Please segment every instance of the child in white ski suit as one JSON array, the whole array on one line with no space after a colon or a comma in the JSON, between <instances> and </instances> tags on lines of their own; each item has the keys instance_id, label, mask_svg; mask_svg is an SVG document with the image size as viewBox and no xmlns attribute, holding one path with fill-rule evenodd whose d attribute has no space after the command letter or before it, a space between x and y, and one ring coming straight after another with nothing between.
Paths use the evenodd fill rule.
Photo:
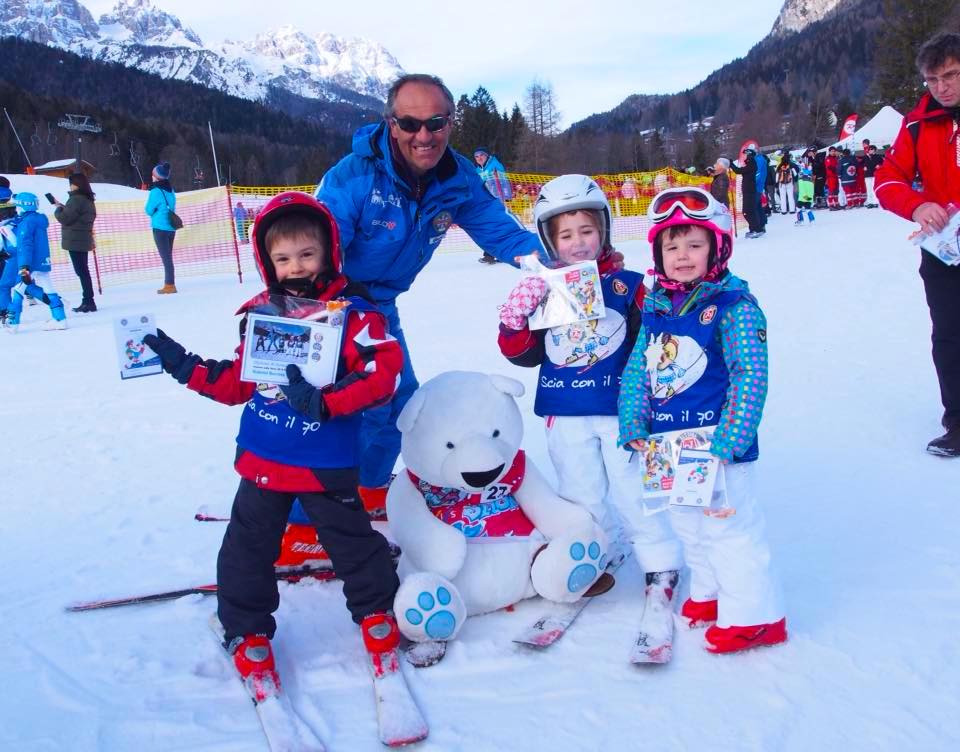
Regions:
<instances>
[{"instance_id":1,"label":"child in white ski suit","mask_svg":"<svg viewBox=\"0 0 960 752\"><path fill-rule=\"evenodd\" d=\"M620 444L643 453L650 435L674 430L715 426L710 452L721 460L730 508L724 510L671 508L670 515L691 573L690 597L682 606L681 615L691 627L715 623L705 633L706 649L717 654L786 641L787 632L778 580L773 572L764 519L754 491L755 461L758 456L757 432L767 391L766 318L745 283L726 270L732 251L732 222L729 212L705 191L695 188L672 188L657 194L649 208L656 283L643 302L642 325L624 373L619 402ZM676 367L666 390L662 389L667 364Z\"/></svg>"},{"instance_id":2,"label":"child in white ski suit","mask_svg":"<svg viewBox=\"0 0 960 752\"><path fill-rule=\"evenodd\" d=\"M620 538L631 542L641 568L647 573L648 597L669 604L682 562L680 545L665 515L645 516L641 504L641 480L639 469L617 445L617 399L620 377L637 332L644 291L642 274L619 268L612 257L610 208L605 194L593 180L583 175L563 175L544 185L535 204L535 220L550 266L559 267L596 259L599 268L605 315L600 319L536 331L529 330L528 319L546 295L545 281L539 276L526 277L515 287L500 310L499 348L513 364L540 369L534 412L545 419L548 449L557 473L560 496L587 508L607 533L614 551ZM620 514L604 505L607 494Z\"/></svg>"}]
</instances>

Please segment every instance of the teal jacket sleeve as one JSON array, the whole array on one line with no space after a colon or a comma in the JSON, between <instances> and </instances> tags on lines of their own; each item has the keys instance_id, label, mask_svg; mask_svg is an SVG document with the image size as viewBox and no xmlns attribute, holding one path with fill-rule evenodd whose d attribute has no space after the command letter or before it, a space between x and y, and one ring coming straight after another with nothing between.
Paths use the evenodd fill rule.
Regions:
<instances>
[{"instance_id":1,"label":"teal jacket sleeve","mask_svg":"<svg viewBox=\"0 0 960 752\"><path fill-rule=\"evenodd\" d=\"M723 460L730 460L745 453L754 441L758 430L768 389L768 360L766 319L759 307L749 300L741 300L724 314L719 326L723 356L729 373L730 382L711 445L711 453Z\"/></svg>"},{"instance_id":2,"label":"teal jacket sleeve","mask_svg":"<svg viewBox=\"0 0 960 752\"><path fill-rule=\"evenodd\" d=\"M646 343L647 339L645 327L641 325L639 329L634 347L623 372L618 400L619 430L618 445L625 447L631 440L647 438L650 434L651 402L650 398L649 377L646 370Z\"/></svg>"}]
</instances>

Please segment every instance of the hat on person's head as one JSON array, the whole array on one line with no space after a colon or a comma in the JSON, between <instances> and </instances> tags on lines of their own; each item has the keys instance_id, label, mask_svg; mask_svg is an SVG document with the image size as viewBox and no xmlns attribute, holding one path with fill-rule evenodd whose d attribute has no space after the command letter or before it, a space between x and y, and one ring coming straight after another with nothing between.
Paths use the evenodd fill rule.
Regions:
<instances>
[{"instance_id":1,"label":"hat on person's head","mask_svg":"<svg viewBox=\"0 0 960 752\"><path fill-rule=\"evenodd\" d=\"M475 149L473 153L475 157L479 154L483 154L489 156L490 152L488 148L481 146Z\"/></svg>"},{"instance_id":2,"label":"hat on person's head","mask_svg":"<svg viewBox=\"0 0 960 752\"><path fill-rule=\"evenodd\" d=\"M753 146L749 146L744 149L744 154L747 155L756 155L756 150Z\"/></svg>"},{"instance_id":3,"label":"hat on person's head","mask_svg":"<svg viewBox=\"0 0 960 752\"><path fill-rule=\"evenodd\" d=\"M171 170L170 162L165 161L157 164L153 169L153 175L160 180L167 180L170 178Z\"/></svg>"},{"instance_id":4,"label":"hat on person's head","mask_svg":"<svg viewBox=\"0 0 960 752\"><path fill-rule=\"evenodd\" d=\"M7 186L0 185L0 203L6 203L10 201L13 195L11 189Z\"/></svg>"},{"instance_id":5,"label":"hat on person's head","mask_svg":"<svg viewBox=\"0 0 960 752\"><path fill-rule=\"evenodd\" d=\"M10 183L9 179L4 176L0 175L0 187L6 188L10 188Z\"/></svg>"}]
</instances>

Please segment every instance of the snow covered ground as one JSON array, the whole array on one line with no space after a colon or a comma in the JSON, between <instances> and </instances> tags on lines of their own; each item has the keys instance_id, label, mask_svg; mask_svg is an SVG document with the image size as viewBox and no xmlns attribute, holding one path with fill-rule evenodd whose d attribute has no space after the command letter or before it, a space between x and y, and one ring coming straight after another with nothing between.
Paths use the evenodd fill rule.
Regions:
<instances>
[{"instance_id":1,"label":"snow covered ground","mask_svg":"<svg viewBox=\"0 0 960 752\"><path fill-rule=\"evenodd\" d=\"M510 638L539 612L537 601L469 621L442 665L406 674L431 726L428 751L730 750L955 750L960 748L960 521L960 463L927 456L922 447L939 432L939 396L929 353L930 328L908 224L876 209L841 214L820 213L814 227L794 228L792 218L774 217L765 239L737 242L732 268L751 283L769 318L772 387L761 431L761 490L788 602L788 644L725 658L703 652L700 632L681 632L669 666L637 670L626 662L642 603L642 578L632 560L621 570L616 589L592 604L568 636L544 654L513 646ZM152 311L163 329L205 357L228 357L236 344L235 306L259 289L252 278L242 286L229 276L184 280L180 295L157 297L151 284L115 288L99 299L100 313L71 317L68 332L41 332L42 307L28 308L20 334L0 339L1 418L6 440L0 568L4 604L0 642L4 646L0 748L22 752L158 750L250 751L266 749L253 709L207 629L214 600L193 595L171 603L73 615L62 610L70 601L212 582L223 525L192 521L200 504L227 510L238 481L231 468L239 412L200 398L164 376L120 382L113 352L111 321L123 312ZM357 630L349 619L337 584L283 585L276 646L281 673L299 711L332 751L378 751L373 698ZM541 423L532 413L534 373L511 367L496 351L497 306L519 275L512 268L479 266L476 253L439 254L400 305L420 380L453 368L495 371L521 378L531 390L520 402L527 420L526 449L550 475ZM649 251L639 242L624 245L629 267L647 269Z\"/></svg>"}]
</instances>

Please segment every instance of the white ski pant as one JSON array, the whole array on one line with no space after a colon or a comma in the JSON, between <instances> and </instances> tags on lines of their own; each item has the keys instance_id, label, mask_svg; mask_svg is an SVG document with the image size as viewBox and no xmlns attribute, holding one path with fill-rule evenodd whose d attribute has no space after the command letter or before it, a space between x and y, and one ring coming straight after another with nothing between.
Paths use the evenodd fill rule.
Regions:
<instances>
[{"instance_id":1,"label":"white ski pant","mask_svg":"<svg viewBox=\"0 0 960 752\"><path fill-rule=\"evenodd\" d=\"M771 554L766 538L764 517L754 493L755 462L724 465L727 497L736 514L726 518L708 517L702 511L671 508L670 515L675 529L683 544L684 557L690 570L690 597L696 601L718 600L718 627L751 626L776 622L785 616L779 582L771 562Z\"/></svg>"},{"instance_id":2,"label":"white ski pant","mask_svg":"<svg viewBox=\"0 0 960 752\"><path fill-rule=\"evenodd\" d=\"M547 446L558 477L559 495L587 509L608 535L612 550L620 537L632 544L640 567L647 573L680 569L683 564L681 545L672 528L668 514L644 515L641 501L642 482L639 463L629 461L632 453L617 447L618 416L552 416L546 419Z\"/></svg>"},{"instance_id":3,"label":"white ski pant","mask_svg":"<svg viewBox=\"0 0 960 752\"><path fill-rule=\"evenodd\" d=\"M779 204L781 213L794 213L796 209L793 183L783 183L778 186L779 196Z\"/></svg>"},{"instance_id":4,"label":"white ski pant","mask_svg":"<svg viewBox=\"0 0 960 752\"><path fill-rule=\"evenodd\" d=\"M866 203L872 205L878 203L874 191L875 177L865 177L866 191Z\"/></svg>"}]
</instances>

